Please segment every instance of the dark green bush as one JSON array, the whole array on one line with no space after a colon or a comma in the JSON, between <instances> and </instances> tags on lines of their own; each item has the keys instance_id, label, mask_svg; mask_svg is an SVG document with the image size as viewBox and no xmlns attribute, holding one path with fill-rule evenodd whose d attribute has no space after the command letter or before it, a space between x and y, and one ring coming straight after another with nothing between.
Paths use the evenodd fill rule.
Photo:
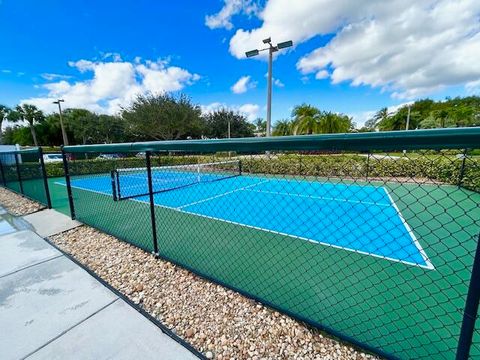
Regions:
<instances>
[{"instance_id":1,"label":"dark green bush","mask_svg":"<svg viewBox=\"0 0 480 360\"><path fill-rule=\"evenodd\" d=\"M461 182L462 186L475 191L480 191L480 158L472 157L467 159L462 179L460 179L462 160L454 156L440 155L428 155L387 158L371 157L349 154L334 154L312 155L285 154L273 155L241 156L243 173L277 175L329 177L356 179L374 179L403 182L408 181L427 182L436 182L457 185ZM131 157L113 160L77 160L69 162L71 175L79 175L108 173L113 169L120 168L145 167L145 159ZM152 166L163 166L201 163L215 161L214 157L197 155L181 156L163 156L152 156ZM63 163L46 163L48 177L64 177Z\"/></svg>"}]
</instances>

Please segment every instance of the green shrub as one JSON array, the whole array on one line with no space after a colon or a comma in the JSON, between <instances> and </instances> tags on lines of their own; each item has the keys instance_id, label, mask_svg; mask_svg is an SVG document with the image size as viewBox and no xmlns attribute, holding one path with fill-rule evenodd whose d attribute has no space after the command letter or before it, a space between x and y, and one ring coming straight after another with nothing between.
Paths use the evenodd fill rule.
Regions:
<instances>
[{"instance_id":1,"label":"green shrub","mask_svg":"<svg viewBox=\"0 0 480 360\"><path fill-rule=\"evenodd\" d=\"M459 185L462 161L454 156L440 155L427 155L390 158L380 158L349 154L331 154L313 155L283 154L273 155L241 156L243 172L253 174L326 177L357 179L377 179L402 182L409 181L428 181L455 185ZM132 157L110 160L100 160L94 159L69 161L71 175L80 175L108 173L115 168L123 168L146 167L145 159ZM178 156L163 156L152 156L152 166L168 166L210 162L224 160L211 156L192 155ZM476 191L480 191L480 157L469 157L467 161L461 181L463 187ZM64 177L63 163L47 163L46 168L48 177Z\"/></svg>"}]
</instances>

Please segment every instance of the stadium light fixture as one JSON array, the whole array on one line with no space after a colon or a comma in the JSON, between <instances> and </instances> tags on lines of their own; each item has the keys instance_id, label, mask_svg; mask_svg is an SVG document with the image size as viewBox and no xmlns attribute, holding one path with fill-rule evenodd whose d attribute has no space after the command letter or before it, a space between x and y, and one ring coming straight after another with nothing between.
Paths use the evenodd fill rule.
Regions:
<instances>
[{"instance_id":1,"label":"stadium light fixture","mask_svg":"<svg viewBox=\"0 0 480 360\"><path fill-rule=\"evenodd\" d=\"M270 37L263 40L263 44L268 44L268 48L250 50L245 53L246 57L248 58L256 56L262 51L268 51L269 53L268 67L267 88L267 107L266 136L269 137L271 136L271 110L272 88L272 63L273 53L281 49L287 48L293 46L293 41L290 40L273 45Z\"/></svg>"}]
</instances>

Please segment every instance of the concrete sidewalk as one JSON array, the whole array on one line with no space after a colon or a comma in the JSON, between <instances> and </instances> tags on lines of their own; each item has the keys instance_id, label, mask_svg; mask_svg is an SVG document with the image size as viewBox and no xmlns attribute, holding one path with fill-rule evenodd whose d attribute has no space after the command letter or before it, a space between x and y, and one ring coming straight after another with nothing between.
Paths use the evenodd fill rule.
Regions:
<instances>
[{"instance_id":1,"label":"concrete sidewalk","mask_svg":"<svg viewBox=\"0 0 480 360\"><path fill-rule=\"evenodd\" d=\"M196 359L195 355L164 333L155 325L80 267L48 243L34 231L35 229L44 236L69 229L79 224L52 210L47 210L26 216L23 220L11 216L0 209L0 328L2 332L0 339L1 359L8 359L114 359Z\"/></svg>"}]
</instances>

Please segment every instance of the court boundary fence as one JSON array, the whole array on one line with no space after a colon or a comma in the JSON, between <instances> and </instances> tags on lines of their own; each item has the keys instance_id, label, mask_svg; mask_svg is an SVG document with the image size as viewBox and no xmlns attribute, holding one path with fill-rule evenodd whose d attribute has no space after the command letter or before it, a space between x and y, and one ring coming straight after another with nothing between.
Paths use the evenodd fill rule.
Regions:
<instances>
[{"instance_id":1,"label":"court boundary fence","mask_svg":"<svg viewBox=\"0 0 480 360\"><path fill-rule=\"evenodd\" d=\"M355 151L367 153L366 162L370 161L371 151L428 150L462 149L464 154L473 149L478 149L480 144L480 128L461 128L454 129L402 131L371 133L295 136L264 138L245 138L214 140L196 140L148 142L113 144L68 146L62 147L62 151L65 181L71 218L76 220L75 203L71 183L70 158L80 153L144 152L147 171L147 180L152 236L151 240L154 255L158 257L177 264L198 275L275 309L292 317L329 333L356 346L386 358L398 358L393 355L328 326L301 316L244 290L208 275L194 268L162 255L158 248L158 242L152 174L152 154L159 152L213 153L218 152L254 153L276 151L295 151L299 152L320 151ZM480 233L473 261L464 308L462 309L463 317L456 353L456 360L465 360L469 358L474 335L480 300ZM37 150L40 157L45 179L45 186L48 192L48 186L41 148ZM462 186L465 163L464 156L457 185ZM5 186L4 176L2 168L2 179ZM50 195L48 207L51 207ZM19 169L17 158L17 171Z\"/></svg>"},{"instance_id":2,"label":"court boundary fence","mask_svg":"<svg viewBox=\"0 0 480 360\"><path fill-rule=\"evenodd\" d=\"M43 156L43 151L42 146L28 149L0 152L0 177L2 186L18 194L31 200L39 202L44 205L49 209L51 209L52 205L46 168ZM32 174L27 174L27 177L22 174L22 156L31 157L29 164L38 170L37 179L41 180L44 194L44 197L40 198L40 196L35 197L34 195L28 193L25 188L25 182L31 179ZM18 182L18 190L14 187L8 186L8 182L6 174L6 168L8 165L12 165L12 161L15 165L16 179L12 180Z\"/></svg>"}]
</instances>

